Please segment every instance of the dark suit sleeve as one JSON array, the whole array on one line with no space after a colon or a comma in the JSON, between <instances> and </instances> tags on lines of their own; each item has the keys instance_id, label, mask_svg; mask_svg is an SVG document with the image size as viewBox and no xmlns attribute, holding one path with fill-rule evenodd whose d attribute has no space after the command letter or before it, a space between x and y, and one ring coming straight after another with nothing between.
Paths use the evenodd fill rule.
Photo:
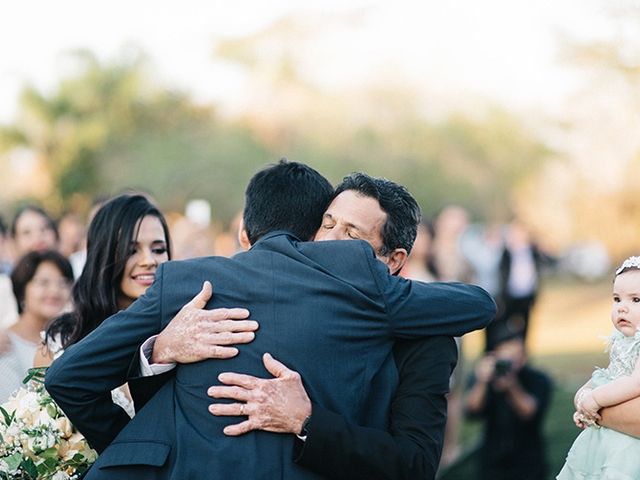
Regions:
<instances>
[{"instance_id":1,"label":"dark suit sleeve","mask_svg":"<svg viewBox=\"0 0 640 480\"><path fill-rule=\"evenodd\" d=\"M445 396L449 389L449 377L457 361L457 348L452 337L435 337L422 340L398 342L393 351L399 370L400 382L392 404L389 432L346 423L343 417L314 404L312 417L308 427L309 433L306 442L297 441L296 461L301 465L329 478L344 479L434 479L442 449L447 405Z\"/></svg>"},{"instance_id":2,"label":"dark suit sleeve","mask_svg":"<svg viewBox=\"0 0 640 480\"><path fill-rule=\"evenodd\" d=\"M45 380L45 387L75 426L87 439L91 446L100 452L106 448L129 420L128 415L118 406L113 403L111 397L111 390L125 383L131 360L139 346L148 338L160 331L163 264L156 273L156 280L146 293L127 309L107 319L94 331L78 343L69 347L62 356L49 367Z\"/></svg>"},{"instance_id":3,"label":"dark suit sleeve","mask_svg":"<svg viewBox=\"0 0 640 480\"><path fill-rule=\"evenodd\" d=\"M485 327L495 318L496 306L491 296L479 286L453 282L432 282L428 283L408 280L401 277L390 275L386 266L368 254L367 259L373 276L384 301L392 336L396 338L411 339L433 336L460 336ZM363 246L363 249L367 255L367 249Z\"/></svg>"},{"instance_id":4,"label":"dark suit sleeve","mask_svg":"<svg viewBox=\"0 0 640 480\"><path fill-rule=\"evenodd\" d=\"M130 365L129 371L127 377L127 381L136 412L143 408L150 399L159 391L161 387L175 375L175 368L163 373L154 375L143 376L140 367L140 346L139 346Z\"/></svg>"}]
</instances>

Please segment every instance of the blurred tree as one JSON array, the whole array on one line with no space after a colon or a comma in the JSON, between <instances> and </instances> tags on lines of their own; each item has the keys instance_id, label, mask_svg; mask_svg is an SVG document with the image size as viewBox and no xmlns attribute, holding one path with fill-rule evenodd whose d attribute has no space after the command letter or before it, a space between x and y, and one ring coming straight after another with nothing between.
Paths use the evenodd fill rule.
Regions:
<instances>
[{"instance_id":1,"label":"blurred tree","mask_svg":"<svg viewBox=\"0 0 640 480\"><path fill-rule=\"evenodd\" d=\"M45 95L31 86L25 87L20 97L18 118L15 124L1 129L1 146L5 150L19 146L30 148L45 164L56 188L46 199L50 208L59 210L76 194L90 195L100 187L99 171L96 162L97 154L111 138L131 133L132 109L143 93L141 75L145 57L139 53L124 62L103 65L88 51L76 51L72 56L78 74L62 81L52 95Z\"/></svg>"},{"instance_id":2,"label":"blurred tree","mask_svg":"<svg viewBox=\"0 0 640 480\"><path fill-rule=\"evenodd\" d=\"M215 53L219 58L245 68L252 84L251 110L245 114L246 124L270 151L285 152L292 158L311 163L335 182L351 171L364 170L374 175L385 176L408 186L421 204L426 215L432 215L448 203L458 203L467 207L478 217L500 220L512 215L511 200L513 191L526 179L539 172L551 152L524 127L518 118L502 110L489 107L485 114L473 119L461 114L435 121L427 119L419 110L419 94L402 81L352 90L326 92L306 74L307 46L326 31L327 20L293 15L277 20L260 31L246 36L218 41ZM359 11L332 14L331 25L342 22L348 26L360 17Z\"/></svg>"},{"instance_id":3,"label":"blurred tree","mask_svg":"<svg viewBox=\"0 0 640 480\"><path fill-rule=\"evenodd\" d=\"M630 254L637 254L638 244L637 230L640 223L640 198L637 193L640 176L637 171L640 166L640 138L637 134L640 128L640 7L637 2L623 0L616 2L602 2L605 26L595 40L586 41L564 36L563 41L563 61L588 73L584 88L571 102L570 119L563 135L574 137L569 154L573 156L573 182L571 186L571 209L574 238L596 239L604 243L615 257L621 258Z\"/></svg>"}]
</instances>

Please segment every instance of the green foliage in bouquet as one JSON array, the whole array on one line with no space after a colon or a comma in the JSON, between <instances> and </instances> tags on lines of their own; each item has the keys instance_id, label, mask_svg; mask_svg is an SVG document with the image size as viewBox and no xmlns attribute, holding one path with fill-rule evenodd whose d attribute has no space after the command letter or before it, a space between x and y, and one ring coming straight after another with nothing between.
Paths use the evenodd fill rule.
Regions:
<instances>
[{"instance_id":1,"label":"green foliage in bouquet","mask_svg":"<svg viewBox=\"0 0 640 480\"><path fill-rule=\"evenodd\" d=\"M77 480L91 465L98 455L90 447L82 435L74 429L69 421L44 388L45 367L30 369L24 381L25 385L12 394L8 401L0 406L0 480Z\"/></svg>"}]
</instances>

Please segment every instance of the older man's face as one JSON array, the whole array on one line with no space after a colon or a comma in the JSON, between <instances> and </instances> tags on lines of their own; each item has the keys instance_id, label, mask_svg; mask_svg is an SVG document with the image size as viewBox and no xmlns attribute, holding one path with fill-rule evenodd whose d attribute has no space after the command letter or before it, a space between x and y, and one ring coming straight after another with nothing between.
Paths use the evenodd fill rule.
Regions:
<instances>
[{"instance_id":1,"label":"older man's face","mask_svg":"<svg viewBox=\"0 0 640 480\"><path fill-rule=\"evenodd\" d=\"M328 207L324 215L322 224L315 236L315 240L319 241L328 240L337 240L360 239L369 242L380 259L384 261L384 257L380 257L379 253L383 245L382 234L382 229L387 218L387 214L382 210L377 200L361 195L354 191L348 190L339 194Z\"/></svg>"}]
</instances>

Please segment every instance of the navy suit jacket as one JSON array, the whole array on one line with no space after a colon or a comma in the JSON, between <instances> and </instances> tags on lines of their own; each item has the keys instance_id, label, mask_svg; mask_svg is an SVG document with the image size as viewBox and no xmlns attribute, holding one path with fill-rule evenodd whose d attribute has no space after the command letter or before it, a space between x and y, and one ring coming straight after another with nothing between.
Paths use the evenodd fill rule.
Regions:
<instances>
[{"instance_id":1,"label":"navy suit jacket","mask_svg":"<svg viewBox=\"0 0 640 480\"><path fill-rule=\"evenodd\" d=\"M263 377L268 375L262 364L262 353L269 352L302 376L309 396L326 409L342 414L348 422L385 429L391 401L397 385L397 373L391 352L395 338L420 338L433 335L460 335L485 326L495 315L495 306L490 296L479 287L460 284L425 284L391 276L385 265L377 260L369 244L362 241L300 242L282 231L263 236L249 251L231 258L211 257L162 264L152 287L128 309L113 316L78 344L72 346L48 369L45 386L71 420L101 454L86 479L127 478L199 479L204 478L321 478L293 462L294 436L258 431L237 438L224 436L222 428L243 419L211 416L206 407L212 402L205 392L222 371L237 371ZM214 296L208 308L245 306L260 323L260 332L252 343L240 346L240 355L224 362L210 360L177 367L175 374L129 423L125 413L111 401L110 390L124 383L131 358L143 340L160 332L206 280L214 284ZM376 391L370 391L375 376Z\"/></svg>"}]
</instances>

